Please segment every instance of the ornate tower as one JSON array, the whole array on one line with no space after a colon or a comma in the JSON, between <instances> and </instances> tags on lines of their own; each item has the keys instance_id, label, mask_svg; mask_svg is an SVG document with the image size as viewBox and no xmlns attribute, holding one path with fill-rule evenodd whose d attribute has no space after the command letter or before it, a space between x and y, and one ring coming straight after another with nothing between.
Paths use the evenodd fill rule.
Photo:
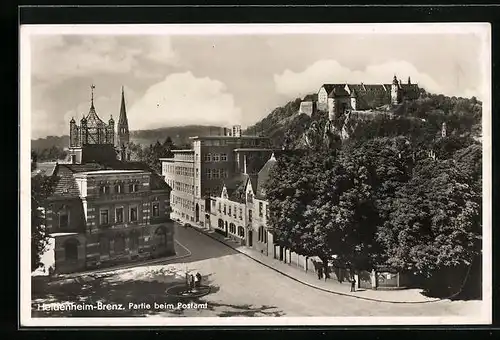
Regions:
<instances>
[{"instance_id":1,"label":"ornate tower","mask_svg":"<svg viewBox=\"0 0 500 340\"><path fill-rule=\"evenodd\" d=\"M80 146L80 138L78 126L77 126L75 121L73 117L70 122L70 147L75 147Z\"/></svg>"},{"instance_id":2,"label":"ornate tower","mask_svg":"<svg viewBox=\"0 0 500 340\"><path fill-rule=\"evenodd\" d=\"M394 106L395 105L399 103L399 92L400 86L397 78L395 74L394 76L391 87L391 102Z\"/></svg>"},{"instance_id":3,"label":"ornate tower","mask_svg":"<svg viewBox=\"0 0 500 340\"><path fill-rule=\"evenodd\" d=\"M108 125L106 131L106 142L114 145L115 124L115 123L113 118L111 114L109 121L108 120Z\"/></svg>"},{"instance_id":4,"label":"ornate tower","mask_svg":"<svg viewBox=\"0 0 500 340\"><path fill-rule=\"evenodd\" d=\"M123 161L130 159L130 154L128 149L129 141L129 134L128 121L126 113L126 108L124 96L124 89L122 85L122 92L120 112L119 119L117 127L117 142L120 153L120 159Z\"/></svg>"},{"instance_id":5,"label":"ornate tower","mask_svg":"<svg viewBox=\"0 0 500 340\"><path fill-rule=\"evenodd\" d=\"M441 134L442 138L445 138L447 135L447 126L445 122L443 122L442 125Z\"/></svg>"}]
</instances>

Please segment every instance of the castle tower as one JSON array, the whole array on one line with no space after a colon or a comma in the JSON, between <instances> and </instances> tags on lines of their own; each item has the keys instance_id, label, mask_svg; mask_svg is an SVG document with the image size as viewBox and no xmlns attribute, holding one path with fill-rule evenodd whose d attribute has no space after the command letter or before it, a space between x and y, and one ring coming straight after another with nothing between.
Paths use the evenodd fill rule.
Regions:
<instances>
[{"instance_id":1,"label":"castle tower","mask_svg":"<svg viewBox=\"0 0 500 340\"><path fill-rule=\"evenodd\" d=\"M391 102L393 105L397 105L399 102L399 92L400 86L397 78L395 74L394 76L391 87Z\"/></svg>"},{"instance_id":2,"label":"castle tower","mask_svg":"<svg viewBox=\"0 0 500 340\"><path fill-rule=\"evenodd\" d=\"M129 138L129 134L128 121L126 113L126 108L124 96L124 89L122 85L122 91L120 112L119 119L117 127L117 141L118 147L120 151L120 158L122 161L129 160L130 157L128 152Z\"/></svg>"},{"instance_id":3,"label":"castle tower","mask_svg":"<svg viewBox=\"0 0 500 340\"><path fill-rule=\"evenodd\" d=\"M442 123L442 127L441 134L442 138L445 138L447 135L447 127L445 122Z\"/></svg>"}]
</instances>

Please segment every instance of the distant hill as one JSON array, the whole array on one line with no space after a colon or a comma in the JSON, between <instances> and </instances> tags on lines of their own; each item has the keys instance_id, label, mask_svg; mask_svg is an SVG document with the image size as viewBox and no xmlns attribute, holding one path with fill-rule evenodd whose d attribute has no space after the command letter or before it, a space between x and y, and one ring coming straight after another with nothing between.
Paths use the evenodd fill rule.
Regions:
<instances>
[{"instance_id":1,"label":"distant hill","mask_svg":"<svg viewBox=\"0 0 500 340\"><path fill-rule=\"evenodd\" d=\"M419 99L409 100L395 107L384 107L374 110L353 113L349 123L349 134L351 138L358 139L398 135L405 135L418 142L422 142L441 133L442 122L447 124L447 134L460 135L469 135L477 140L481 135L482 103L475 98L448 97L443 95L428 94L424 92ZM300 108L301 98L297 98L280 107L275 108L269 115L247 129L243 133L269 136L275 148L281 148L285 140L292 146L300 147L304 140L304 135L309 129L312 123L327 120L327 112L316 112L310 116L298 113ZM343 118L333 123L338 130L342 131L344 123ZM303 100L314 99L314 94L309 94Z\"/></svg>"},{"instance_id":2,"label":"distant hill","mask_svg":"<svg viewBox=\"0 0 500 340\"><path fill-rule=\"evenodd\" d=\"M163 143L169 135L175 145L182 145L189 144L189 137L204 135L218 135L222 127L214 126L208 126L188 125L190 126L167 127L149 130L138 130L129 132L131 141L136 144L147 145L153 144L158 140ZM69 144L69 135L64 135L62 136L49 136L45 138L36 139L31 141L31 148L34 150L48 149L54 146L61 148L67 148Z\"/></svg>"}]
</instances>

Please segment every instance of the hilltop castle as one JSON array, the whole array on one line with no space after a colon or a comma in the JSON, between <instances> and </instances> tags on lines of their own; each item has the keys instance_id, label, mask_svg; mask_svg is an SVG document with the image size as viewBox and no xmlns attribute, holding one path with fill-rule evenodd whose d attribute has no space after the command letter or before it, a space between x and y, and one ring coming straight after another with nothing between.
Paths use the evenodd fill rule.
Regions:
<instances>
[{"instance_id":1,"label":"hilltop castle","mask_svg":"<svg viewBox=\"0 0 500 340\"><path fill-rule=\"evenodd\" d=\"M394 106L401 104L404 100L415 99L419 97L421 90L417 84L412 84L409 76L407 83L403 84L395 75L391 84L378 84L372 85L362 84L323 84L312 100L303 101L300 106L299 113L304 113L310 115L316 111L327 111L330 119L332 120L346 113L347 110L358 111L373 109L386 105Z\"/></svg>"},{"instance_id":2,"label":"hilltop castle","mask_svg":"<svg viewBox=\"0 0 500 340\"><path fill-rule=\"evenodd\" d=\"M70 122L70 139L69 152L72 163L98 162L102 160L117 159L116 150L118 150L118 158L123 161L130 161L129 140L129 132L124 93L123 86L122 89L121 104L116 136L115 139L115 122L111 116L107 124L102 120L98 116L95 109L93 91L95 86L91 85L91 105L88 115L83 117L80 121L80 125L77 125L73 117Z\"/></svg>"}]
</instances>

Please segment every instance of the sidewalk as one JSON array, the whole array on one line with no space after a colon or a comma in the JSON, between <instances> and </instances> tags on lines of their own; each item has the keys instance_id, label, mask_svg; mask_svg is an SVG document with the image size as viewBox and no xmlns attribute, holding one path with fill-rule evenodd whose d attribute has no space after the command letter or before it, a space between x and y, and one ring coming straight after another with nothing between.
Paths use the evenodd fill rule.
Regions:
<instances>
[{"instance_id":1,"label":"sidewalk","mask_svg":"<svg viewBox=\"0 0 500 340\"><path fill-rule=\"evenodd\" d=\"M441 299L435 299L426 297L420 293L418 289L390 290L368 290L359 289L355 292L350 292L350 283L341 283L334 279L322 280L318 280L316 273L312 270L306 271L292 264L285 263L256 251L250 248L245 247L236 242L231 240L216 232L200 226L192 225L192 228L232 248L240 253L281 274L291 279L309 287L338 295L342 295L365 300L380 302L400 304L415 304L428 303L442 301Z\"/></svg>"},{"instance_id":2,"label":"sidewalk","mask_svg":"<svg viewBox=\"0 0 500 340\"><path fill-rule=\"evenodd\" d=\"M176 254L170 256L153 259L134 261L118 265L100 268L73 273L61 274L54 276L54 281L58 281L73 278L75 278L87 275L95 274L112 272L136 267L140 267L164 263L184 258L191 256L191 251L179 242L176 240L173 241L181 248L176 248Z\"/></svg>"}]
</instances>

